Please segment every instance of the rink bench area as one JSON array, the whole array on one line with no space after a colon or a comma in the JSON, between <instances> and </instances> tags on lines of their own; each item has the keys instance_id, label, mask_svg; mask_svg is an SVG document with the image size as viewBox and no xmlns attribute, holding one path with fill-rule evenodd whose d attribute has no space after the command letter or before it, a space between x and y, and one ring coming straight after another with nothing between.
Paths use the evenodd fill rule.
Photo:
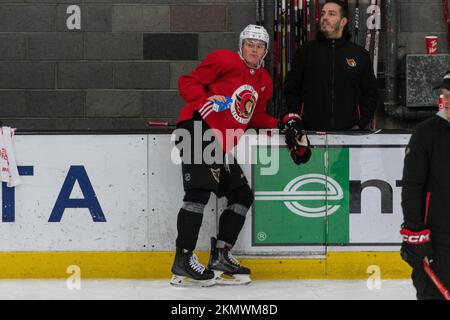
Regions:
<instances>
[{"instance_id":1,"label":"rink bench area","mask_svg":"<svg viewBox=\"0 0 450 320\"><path fill-rule=\"evenodd\" d=\"M14 143L22 183L13 189L2 184L2 219L0 234L1 278L66 278L77 269L83 278L168 279L174 256L177 214L183 198L181 167L171 137L171 128L133 132L17 132ZM251 267L253 279L365 279L376 273L384 279L409 278L411 270L400 258L399 249L401 239L399 233L402 216L400 197L404 150L410 136L407 131L376 132L343 132L323 134L310 133L313 155L307 165L296 166L291 160L283 138L274 131L270 137L266 132L250 133L243 137L234 154L241 165L255 194L255 201L247 216L246 222L233 251L245 266ZM218 217L227 204L225 199L212 196L205 210L196 252L201 262L208 264L210 237L216 234Z\"/></svg>"}]
</instances>

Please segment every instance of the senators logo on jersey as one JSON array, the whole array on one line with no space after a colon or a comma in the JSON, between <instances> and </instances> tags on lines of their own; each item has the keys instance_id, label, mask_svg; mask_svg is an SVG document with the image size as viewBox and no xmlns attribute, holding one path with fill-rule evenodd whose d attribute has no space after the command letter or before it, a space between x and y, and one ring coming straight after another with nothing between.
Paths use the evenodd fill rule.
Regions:
<instances>
[{"instance_id":1,"label":"senators logo on jersey","mask_svg":"<svg viewBox=\"0 0 450 320\"><path fill-rule=\"evenodd\" d=\"M243 85L234 92L232 97L233 103L230 110L235 120L243 124L247 124L251 118L257 103L258 98L258 94L256 90L250 85Z\"/></svg>"},{"instance_id":2,"label":"senators logo on jersey","mask_svg":"<svg viewBox=\"0 0 450 320\"><path fill-rule=\"evenodd\" d=\"M356 67L357 65L356 61L354 60L356 59L351 59L347 58L346 61L347 59L347 64L351 67Z\"/></svg>"}]
</instances>

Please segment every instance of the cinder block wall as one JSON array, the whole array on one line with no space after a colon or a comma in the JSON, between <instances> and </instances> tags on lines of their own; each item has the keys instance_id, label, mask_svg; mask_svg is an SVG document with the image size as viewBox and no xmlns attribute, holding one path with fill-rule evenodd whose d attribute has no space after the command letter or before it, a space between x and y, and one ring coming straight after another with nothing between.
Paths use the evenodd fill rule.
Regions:
<instances>
[{"instance_id":1,"label":"cinder block wall","mask_svg":"<svg viewBox=\"0 0 450 320\"><path fill-rule=\"evenodd\" d=\"M146 119L173 121L184 104L177 91L177 80L180 75L191 71L206 54L214 49L225 48L236 50L238 35L242 28L256 19L255 0L163 0L0 0L0 119L7 125L26 130L146 129ZM423 53L425 49L423 37L430 33L441 36L440 52L445 52L446 45L441 0L424 1L400 0L400 60L407 53ZM81 30L69 30L66 23L73 15L66 10L72 5L77 5L81 10ZM265 0L266 26L273 35L273 1ZM366 7L369 0L361 1L361 6ZM269 58L267 66L270 71L272 63ZM366 20L363 10L361 22Z\"/></svg>"},{"instance_id":2,"label":"cinder block wall","mask_svg":"<svg viewBox=\"0 0 450 320\"><path fill-rule=\"evenodd\" d=\"M443 0L398 0L400 5L399 30L399 48L400 58L404 58L404 55L408 53L426 53L425 48L425 36L430 35L434 35L439 37L438 53L447 53L447 37L445 29L443 6Z\"/></svg>"}]
</instances>

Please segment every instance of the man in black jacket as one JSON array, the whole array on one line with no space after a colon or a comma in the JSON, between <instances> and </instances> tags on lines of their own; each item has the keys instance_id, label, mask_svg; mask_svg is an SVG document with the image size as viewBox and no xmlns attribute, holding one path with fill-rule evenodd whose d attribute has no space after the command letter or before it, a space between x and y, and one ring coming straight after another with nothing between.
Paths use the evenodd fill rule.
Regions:
<instances>
[{"instance_id":1,"label":"man in black jacket","mask_svg":"<svg viewBox=\"0 0 450 320\"><path fill-rule=\"evenodd\" d=\"M351 36L347 29L348 22L346 5L341 1L331 0L325 3L321 12L320 29L317 34L317 39L307 43L296 52L292 69L287 76L285 87L285 95L288 113L293 114L298 114L305 129L319 131L330 131L366 128L373 117L377 104L377 84L369 53L362 47L349 41ZM293 118L286 119L283 115L283 123Z\"/></svg>"},{"instance_id":2,"label":"man in black jacket","mask_svg":"<svg viewBox=\"0 0 450 320\"><path fill-rule=\"evenodd\" d=\"M417 299L443 299L442 295L423 269L423 261L426 257L431 262L431 267L446 288L450 289L450 198L448 193L450 189L450 169L447 162L450 157L450 71L447 71L440 87L444 96L444 108L431 118L419 124L416 128L405 151L402 196L402 204L404 219L401 232L403 240L401 251L402 258L413 268L412 279L417 292Z\"/></svg>"}]
</instances>

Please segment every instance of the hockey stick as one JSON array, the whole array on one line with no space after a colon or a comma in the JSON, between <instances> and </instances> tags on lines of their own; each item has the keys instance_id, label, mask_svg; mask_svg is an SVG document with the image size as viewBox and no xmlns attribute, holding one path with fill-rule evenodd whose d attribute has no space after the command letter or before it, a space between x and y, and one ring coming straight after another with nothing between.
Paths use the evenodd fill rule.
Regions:
<instances>
[{"instance_id":1,"label":"hockey stick","mask_svg":"<svg viewBox=\"0 0 450 320\"><path fill-rule=\"evenodd\" d=\"M282 0L281 18L282 38L282 81L280 82L283 82L285 78L286 74L286 1L289 1L287 0Z\"/></svg>"},{"instance_id":2,"label":"hockey stick","mask_svg":"<svg viewBox=\"0 0 450 320\"><path fill-rule=\"evenodd\" d=\"M359 22L359 0L356 0L355 7L355 14L354 31L354 35L355 37L354 42L358 44L358 40Z\"/></svg>"},{"instance_id":3,"label":"hockey stick","mask_svg":"<svg viewBox=\"0 0 450 320\"><path fill-rule=\"evenodd\" d=\"M316 33L319 30L320 26L320 2L319 0L315 0L315 17Z\"/></svg>"},{"instance_id":4,"label":"hockey stick","mask_svg":"<svg viewBox=\"0 0 450 320\"><path fill-rule=\"evenodd\" d=\"M298 46L302 46L304 42L303 39L303 32L302 28L303 22L303 1L301 0L297 0L298 4L297 19L297 25L299 37L298 40Z\"/></svg>"},{"instance_id":5,"label":"hockey stick","mask_svg":"<svg viewBox=\"0 0 450 320\"><path fill-rule=\"evenodd\" d=\"M425 271L433 282L444 297L446 300L450 300L450 294L449 292L442 283L439 279L435 274L431 268L429 262L427 258L424 258L423 265Z\"/></svg>"},{"instance_id":6,"label":"hockey stick","mask_svg":"<svg viewBox=\"0 0 450 320\"><path fill-rule=\"evenodd\" d=\"M372 33L372 31L374 27L374 18L375 11L373 7L376 3L376 0L371 0L370 5L367 9L368 18L367 19L367 24L366 22L367 27L366 40L365 49L370 52L370 48Z\"/></svg>"},{"instance_id":7,"label":"hockey stick","mask_svg":"<svg viewBox=\"0 0 450 320\"><path fill-rule=\"evenodd\" d=\"M298 0L294 0L294 24L295 42L295 47L296 49L299 47L300 43L299 21L298 17L299 7L299 2Z\"/></svg>"},{"instance_id":8,"label":"hockey stick","mask_svg":"<svg viewBox=\"0 0 450 320\"><path fill-rule=\"evenodd\" d=\"M447 43L448 53L450 53L450 20L449 9L449 5L448 0L444 0L443 2L444 8L444 16L446 28L447 36Z\"/></svg>"},{"instance_id":9,"label":"hockey stick","mask_svg":"<svg viewBox=\"0 0 450 320\"><path fill-rule=\"evenodd\" d=\"M283 57L282 46L283 42L282 35L282 23L281 19L282 13L282 1L285 1L283 0L278 0L278 13L277 11L278 17L278 35L277 37L278 41L277 45L278 47L277 51L278 55L277 78L278 83L279 87L278 102L277 101L278 109L278 113L282 107L282 94L281 94L283 86L282 79L282 61Z\"/></svg>"},{"instance_id":10,"label":"hockey stick","mask_svg":"<svg viewBox=\"0 0 450 320\"><path fill-rule=\"evenodd\" d=\"M293 45L292 47L291 20L291 1L289 0L287 2L287 45L287 71L288 73L291 69L292 49Z\"/></svg>"},{"instance_id":11,"label":"hockey stick","mask_svg":"<svg viewBox=\"0 0 450 320\"><path fill-rule=\"evenodd\" d=\"M280 0L275 0L274 7L274 31L273 50L273 75L275 78L277 65L278 57L277 47L278 35L278 1Z\"/></svg>"},{"instance_id":12,"label":"hockey stick","mask_svg":"<svg viewBox=\"0 0 450 320\"><path fill-rule=\"evenodd\" d=\"M378 77L378 62L379 48L379 44L381 25L381 0L377 0L377 4L378 8L377 16L375 16L375 21L376 26L375 27L376 29L374 43L374 51L373 64L374 74L377 79Z\"/></svg>"},{"instance_id":13,"label":"hockey stick","mask_svg":"<svg viewBox=\"0 0 450 320\"><path fill-rule=\"evenodd\" d=\"M256 24L259 25L260 25L260 17L261 19L260 12L260 0L256 0Z\"/></svg>"},{"instance_id":14,"label":"hockey stick","mask_svg":"<svg viewBox=\"0 0 450 320\"><path fill-rule=\"evenodd\" d=\"M168 126L170 125L169 122L163 121L149 121L148 120L147 125L152 127L153 126Z\"/></svg>"},{"instance_id":15,"label":"hockey stick","mask_svg":"<svg viewBox=\"0 0 450 320\"><path fill-rule=\"evenodd\" d=\"M310 41L311 39L311 0L306 0L306 13L307 17L306 21L307 31L307 41Z\"/></svg>"},{"instance_id":16,"label":"hockey stick","mask_svg":"<svg viewBox=\"0 0 450 320\"><path fill-rule=\"evenodd\" d=\"M273 71L274 87L273 94L274 108L275 116L278 116L278 107L277 103L278 95L278 82L277 73L278 57L278 53L277 51L278 47L277 43L278 31L278 1L280 0L275 0L274 7L274 30L273 51Z\"/></svg>"},{"instance_id":17,"label":"hockey stick","mask_svg":"<svg viewBox=\"0 0 450 320\"><path fill-rule=\"evenodd\" d=\"M302 22L301 27L302 25L302 40L303 44L307 42L307 11L306 0L299 0L302 1Z\"/></svg>"},{"instance_id":18,"label":"hockey stick","mask_svg":"<svg viewBox=\"0 0 450 320\"><path fill-rule=\"evenodd\" d=\"M265 14L264 13L265 8L264 1L266 0L261 0L261 6L260 4L261 14L261 26L264 26L265 18L264 19Z\"/></svg>"}]
</instances>

